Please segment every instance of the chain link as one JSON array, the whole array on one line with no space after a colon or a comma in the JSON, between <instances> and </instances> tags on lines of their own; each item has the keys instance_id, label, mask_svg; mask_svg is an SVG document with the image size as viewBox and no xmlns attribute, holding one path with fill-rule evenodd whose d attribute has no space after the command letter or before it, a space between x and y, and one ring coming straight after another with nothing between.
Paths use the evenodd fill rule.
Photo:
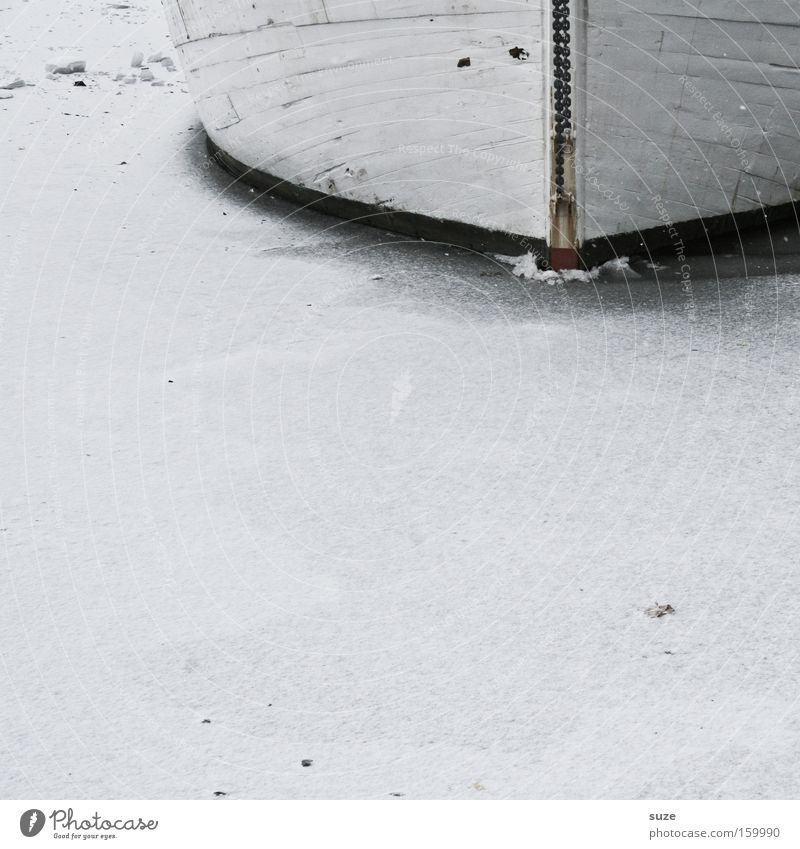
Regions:
<instances>
[{"instance_id":1,"label":"chain link","mask_svg":"<svg viewBox=\"0 0 800 849\"><path fill-rule=\"evenodd\" d=\"M564 176L565 149L572 132L571 100L571 81L569 0L553 0L552 28L553 32L553 80L555 123L555 182L557 197L563 195L565 181Z\"/></svg>"}]
</instances>

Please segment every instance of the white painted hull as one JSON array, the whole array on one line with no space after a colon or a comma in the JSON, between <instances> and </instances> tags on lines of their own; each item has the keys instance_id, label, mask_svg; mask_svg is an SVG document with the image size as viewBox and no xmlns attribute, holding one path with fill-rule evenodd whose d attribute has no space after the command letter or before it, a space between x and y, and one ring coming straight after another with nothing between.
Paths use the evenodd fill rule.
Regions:
<instances>
[{"instance_id":1,"label":"white painted hull","mask_svg":"<svg viewBox=\"0 0 800 849\"><path fill-rule=\"evenodd\" d=\"M582 0L590 9L583 71L585 95L582 125L578 133L581 171L581 241L660 226L665 216L674 222L685 222L788 204L800 198L800 9L784 0L749 0L744 4L726 0L638 0L630 5L622 0Z\"/></svg>"},{"instance_id":2,"label":"white painted hull","mask_svg":"<svg viewBox=\"0 0 800 849\"><path fill-rule=\"evenodd\" d=\"M330 201L330 209L358 217L361 209L394 213L373 222L425 234L433 221L452 225L454 240L473 244L478 231L507 244L509 252L558 248L559 264L570 264L570 254L603 252L602 244L635 244L640 230L655 232L662 243L671 239L670 226L709 221L733 227L737 215L790 204L800 196L799 100L800 16L783 0L753 0L745 7L723 0L638 0L636 10L622 0L570 0L569 83L570 130L561 145L556 142L557 87L559 34L553 35L554 0L356 0L347 3L330 0L165 0L171 31L207 134L230 167L310 195Z\"/></svg>"}]
</instances>

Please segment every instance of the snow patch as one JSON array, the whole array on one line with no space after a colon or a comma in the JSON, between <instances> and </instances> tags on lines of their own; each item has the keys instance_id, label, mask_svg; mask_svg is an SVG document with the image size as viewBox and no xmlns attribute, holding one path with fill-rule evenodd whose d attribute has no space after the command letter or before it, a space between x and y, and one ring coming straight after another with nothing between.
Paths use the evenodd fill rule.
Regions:
<instances>
[{"instance_id":1,"label":"snow patch","mask_svg":"<svg viewBox=\"0 0 800 849\"><path fill-rule=\"evenodd\" d=\"M501 262L512 266L511 273L518 277L528 280L535 280L552 285L558 282L590 282L604 276L614 276L622 274L628 277L636 277L640 276L630 268L629 257L618 257L589 270L569 269L558 272L548 268L540 267L542 260L538 254L531 252L521 256L494 255L495 259Z\"/></svg>"},{"instance_id":2,"label":"snow patch","mask_svg":"<svg viewBox=\"0 0 800 849\"><path fill-rule=\"evenodd\" d=\"M598 276L599 270L595 268L589 271L580 269L570 269L562 270L559 274L562 280L566 282L590 282Z\"/></svg>"},{"instance_id":3,"label":"snow patch","mask_svg":"<svg viewBox=\"0 0 800 849\"><path fill-rule=\"evenodd\" d=\"M625 256L612 259L597 268L599 274L612 275L623 275L630 278L637 278L641 276L630 268L629 257Z\"/></svg>"},{"instance_id":4,"label":"snow patch","mask_svg":"<svg viewBox=\"0 0 800 849\"><path fill-rule=\"evenodd\" d=\"M530 252L521 256L496 255L493 257L502 263L512 265L511 273L523 279L535 279L540 272L539 265L541 258L537 253Z\"/></svg>"}]
</instances>

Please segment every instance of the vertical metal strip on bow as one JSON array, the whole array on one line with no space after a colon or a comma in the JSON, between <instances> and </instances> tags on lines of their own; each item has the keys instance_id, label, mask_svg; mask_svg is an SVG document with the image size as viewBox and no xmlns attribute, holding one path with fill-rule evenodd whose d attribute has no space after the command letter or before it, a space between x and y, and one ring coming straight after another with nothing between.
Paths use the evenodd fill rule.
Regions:
<instances>
[{"instance_id":1,"label":"vertical metal strip on bow","mask_svg":"<svg viewBox=\"0 0 800 849\"><path fill-rule=\"evenodd\" d=\"M580 262L577 241L576 172L572 96L572 69L570 41L570 0L552 0L552 112L551 147L552 187L550 213L550 264L556 270L578 267Z\"/></svg>"}]
</instances>

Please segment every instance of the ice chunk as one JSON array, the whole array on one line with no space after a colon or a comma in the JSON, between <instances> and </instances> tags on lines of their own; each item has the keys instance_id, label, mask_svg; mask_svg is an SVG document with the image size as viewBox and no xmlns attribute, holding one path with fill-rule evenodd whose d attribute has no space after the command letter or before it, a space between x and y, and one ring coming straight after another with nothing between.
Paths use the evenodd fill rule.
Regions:
<instances>
[{"instance_id":1,"label":"ice chunk","mask_svg":"<svg viewBox=\"0 0 800 849\"><path fill-rule=\"evenodd\" d=\"M24 80L20 78L17 78L12 81L8 82L0 83L0 89L10 90L12 89L24 87L26 84Z\"/></svg>"},{"instance_id":2,"label":"ice chunk","mask_svg":"<svg viewBox=\"0 0 800 849\"><path fill-rule=\"evenodd\" d=\"M560 274L562 279L567 282L590 282L596 278L597 274L595 270L589 271L578 269L568 269L560 271Z\"/></svg>"},{"instance_id":3,"label":"ice chunk","mask_svg":"<svg viewBox=\"0 0 800 849\"><path fill-rule=\"evenodd\" d=\"M499 261L512 266L512 274L523 279L532 279L537 276L538 269L539 256L531 251L521 256L514 256L496 255L495 258Z\"/></svg>"},{"instance_id":4,"label":"ice chunk","mask_svg":"<svg viewBox=\"0 0 800 849\"><path fill-rule=\"evenodd\" d=\"M58 74L63 74L84 73L86 70L86 63L84 60L72 59L73 60L66 59L58 62L51 66L45 66L52 72Z\"/></svg>"},{"instance_id":5,"label":"ice chunk","mask_svg":"<svg viewBox=\"0 0 800 849\"><path fill-rule=\"evenodd\" d=\"M132 68L138 68L142 65L144 57L142 51L136 51L132 56L130 64Z\"/></svg>"},{"instance_id":6,"label":"ice chunk","mask_svg":"<svg viewBox=\"0 0 800 849\"><path fill-rule=\"evenodd\" d=\"M530 252L521 256L511 256L495 255L496 260L513 266L511 270L514 275L523 279L532 279L551 285L555 285L560 282L590 282L598 277L602 268L594 268L589 271L578 269L568 269L557 272L551 269L539 268L540 258L537 254Z\"/></svg>"},{"instance_id":7,"label":"ice chunk","mask_svg":"<svg viewBox=\"0 0 800 849\"><path fill-rule=\"evenodd\" d=\"M154 75L150 69L146 68L142 68L140 75L140 79L143 81L152 81L155 79Z\"/></svg>"},{"instance_id":8,"label":"ice chunk","mask_svg":"<svg viewBox=\"0 0 800 849\"><path fill-rule=\"evenodd\" d=\"M608 261L597 268L597 272L605 276L624 276L628 278L637 278L641 276L630 267L629 262L629 257L625 256L621 256Z\"/></svg>"}]
</instances>

